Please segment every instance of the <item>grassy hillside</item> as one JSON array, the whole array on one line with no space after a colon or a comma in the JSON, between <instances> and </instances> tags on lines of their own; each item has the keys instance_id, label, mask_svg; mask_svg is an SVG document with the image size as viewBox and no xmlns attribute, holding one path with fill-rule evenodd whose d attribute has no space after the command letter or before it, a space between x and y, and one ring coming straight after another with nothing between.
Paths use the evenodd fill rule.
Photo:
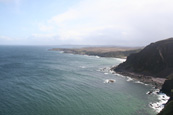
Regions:
<instances>
[{"instance_id":1,"label":"grassy hillside","mask_svg":"<svg viewBox=\"0 0 173 115\"><path fill-rule=\"evenodd\" d=\"M112 57L121 58L125 58L130 55L130 54L139 52L142 49L137 48L133 48L121 47L87 47L85 48L78 48L74 49L60 48L54 48L49 50L54 51L63 51L65 53L79 54L84 55L91 55L103 57Z\"/></svg>"}]
</instances>

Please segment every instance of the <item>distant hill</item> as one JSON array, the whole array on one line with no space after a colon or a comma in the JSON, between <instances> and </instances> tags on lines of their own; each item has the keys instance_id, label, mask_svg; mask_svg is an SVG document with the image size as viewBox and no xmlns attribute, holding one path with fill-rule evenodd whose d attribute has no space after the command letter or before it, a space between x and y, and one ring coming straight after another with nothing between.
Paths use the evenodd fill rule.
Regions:
<instances>
[{"instance_id":1,"label":"distant hill","mask_svg":"<svg viewBox=\"0 0 173 115\"><path fill-rule=\"evenodd\" d=\"M79 54L84 55L90 55L104 57L110 57L121 58L125 58L131 54L132 53L136 53L140 51L142 49L138 47L139 48L123 47L86 47L84 48L54 48L49 50L52 51L63 51L65 53Z\"/></svg>"},{"instance_id":2,"label":"distant hill","mask_svg":"<svg viewBox=\"0 0 173 115\"><path fill-rule=\"evenodd\" d=\"M152 76L156 77L165 78L173 72L173 38L169 38L169 39L164 40L153 43L147 46L142 50L138 53L130 54L132 55L128 56L126 62L123 63L116 67L114 70L118 72L126 72L124 71L132 72L145 75Z\"/></svg>"}]
</instances>

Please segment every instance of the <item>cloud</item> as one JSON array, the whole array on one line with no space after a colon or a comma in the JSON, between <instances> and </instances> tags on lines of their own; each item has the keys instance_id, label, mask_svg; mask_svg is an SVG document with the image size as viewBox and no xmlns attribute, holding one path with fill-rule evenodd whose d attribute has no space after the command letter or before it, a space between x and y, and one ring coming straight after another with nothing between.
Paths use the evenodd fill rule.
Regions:
<instances>
[{"instance_id":1,"label":"cloud","mask_svg":"<svg viewBox=\"0 0 173 115\"><path fill-rule=\"evenodd\" d=\"M62 23L66 21L77 19L77 18L79 14L78 15L79 12L75 10L70 10L62 14L52 17L48 22L50 23L54 23L58 24Z\"/></svg>"},{"instance_id":2,"label":"cloud","mask_svg":"<svg viewBox=\"0 0 173 115\"><path fill-rule=\"evenodd\" d=\"M39 29L42 31L49 31L53 30L53 26L49 26L51 25L47 26L46 25L39 23L41 24L37 24L39 25Z\"/></svg>"},{"instance_id":3,"label":"cloud","mask_svg":"<svg viewBox=\"0 0 173 115\"><path fill-rule=\"evenodd\" d=\"M172 22L173 18L173 6L172 8L173 1L171 0L125 0L121 1L115 0L84 0L72 7L64 13L54 16L47 21L42 27L42 31L48 30L53 28L53 30L59 37L58 39L62 41L77 41L74 43L89 44L113 44L117 45L121 44L128 45L127 42L132 45L145 45L156 40L166 38L172 36L173 26Z\"/></svg>"}]
</instances>

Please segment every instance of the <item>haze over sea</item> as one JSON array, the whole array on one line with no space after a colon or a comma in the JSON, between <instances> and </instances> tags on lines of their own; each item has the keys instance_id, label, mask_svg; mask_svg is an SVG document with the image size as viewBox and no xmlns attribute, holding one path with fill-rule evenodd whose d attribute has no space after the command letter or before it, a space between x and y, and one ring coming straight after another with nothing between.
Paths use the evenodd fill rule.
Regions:
<instances>
[{"instance_id":1,"label":"haze over sea","mask_svg":"<svg viewBox=\"0 0 173 115\"><path fill-rule=\"evenodd\" d=\"M116 74L109 73L107 69L103 70L103 68L108 68L112 66L117 65L123 61L115 58L99 58L95 56L74 55L70 54L65 54L60 52L50 51L47 50L53 47L41 46L0 46L0 115L149 115L156 114L148 105L149 103L157 100L154 95L146 95L146 92L150 90L152 86L140 84L133 81L127 81L126 77L122 77ZM115 83L103 83L107 79L116 79Z\"/></svg>"}]
</instances>

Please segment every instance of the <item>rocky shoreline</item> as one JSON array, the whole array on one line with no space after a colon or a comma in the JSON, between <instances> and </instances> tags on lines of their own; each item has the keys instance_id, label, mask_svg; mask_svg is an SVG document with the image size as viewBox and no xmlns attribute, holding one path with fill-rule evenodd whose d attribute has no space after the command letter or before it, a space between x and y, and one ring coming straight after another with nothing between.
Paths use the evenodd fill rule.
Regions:
<instances>
[{"instance_id":1,"label":"rocky shoreline","mask_svg":"<svg viewBox=\"0 0 173 115\"><path fill-rule=\"evenodd\" d=\"M169 38L164 40L153 43L150 44L141 50L134 50L130 51L126 49L122 51L122 49L117 49L114 51L115 49L109 48L108 52L106 47L106 52L103 52L101 48L97 48L93 50L93 48L79 49L51 49L51 51L62 51L65 53L69 53L87 55L91 55L103 57L107 57L122 58L127 57L126 61L122 63L115 67L112 67L111 70L121 75L130 77L126 77L130 79L132 78L143 83L149 84L153 85L155 90L158 89L157 93L159 94L161 92L165 93L166 95L171 97L168 102L166 101L162 103L161 101L160 105L156 103L150 105L156 109L160 108L159 109L159 113L164 107L164 111L168 111L173 114L173 108L172 110L169 106L173 106L173 56L173 52L172 54L173 48L173 38ZM149 94L151 94L155 91L149 91L148 95ZM164 104L168 106L162 107L161 109L160 109Z\"/></svg>"},{"instance_id":2,"label":"rocky shoreline","mask_svg":"<svg viewBox=\"0 0 173 115\"><path fill-rule=\"evenodd\" d=\"M112 74L118 74L126 77L127 79L127 81L135 81L135 83L140 83L144 85L150 85L153 87L147 92L145 93L148 95L155 95L157 97L158 101L154 102L152 102L148 103L148 106L153 109L156 113L160 113L163 109L165 105L169 102L170 97L160 91L164 82L167 79L163 78L156 78L152 76L148 76L144 75L131 72L118 72L114 71L115 66L114 68L113 66L110 70Z\"/></svg>"},{"instance_id":3,"label":"rocky shoreline","mask_svg":"<svg viewBox=\"0 0 173 115\"><path fill-rule=\"evenodd\" d=\"M134 79L144 83L153 85L155 88L156 89L161 89L162 85L163 85L165 80L167 79L163 78L157 78L153 76L147 76L143 74L134 73L134 72L123 71L119 72L121 71L115 71L117 73L121 75L128 76ZM117 67L110 68L112 69L110 70L114 71L114 69Z\"/></svg>"}]
</instances>

